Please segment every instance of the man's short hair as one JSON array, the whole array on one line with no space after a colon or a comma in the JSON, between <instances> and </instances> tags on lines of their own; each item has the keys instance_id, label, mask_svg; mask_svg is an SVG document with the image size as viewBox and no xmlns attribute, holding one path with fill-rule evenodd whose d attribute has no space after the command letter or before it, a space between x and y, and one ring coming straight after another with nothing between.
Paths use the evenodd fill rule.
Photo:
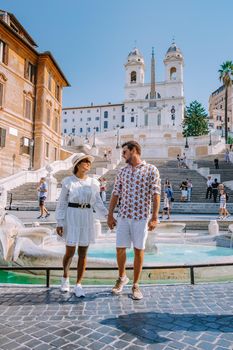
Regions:
<instances>
[{"instance_id":1,"label":"man's short hair","mask_svg":"<svg viewBox=\"0 0 233 350\"><path fill-rule=\"evenodd\" d=\"M141 147L139 143L133 140L132 141L128 141L122 144L122 148L124 148L126 145L128 149L131 150L134 148L135 148L137 153L140 155L141 155Z\"/></svg>"}]
</instances>

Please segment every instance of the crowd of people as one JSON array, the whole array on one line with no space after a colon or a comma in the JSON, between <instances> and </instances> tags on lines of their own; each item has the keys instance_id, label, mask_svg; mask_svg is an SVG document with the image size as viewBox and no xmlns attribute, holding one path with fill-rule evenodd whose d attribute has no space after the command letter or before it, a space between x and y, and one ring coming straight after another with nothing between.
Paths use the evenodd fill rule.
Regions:
<instances>
[{"instance_id":1,"label":"crowd of people","mask_svg":"<svg viewBox=\"0 0 233 350\"><path fill-rule=\"evenodd\" d=\"M210 174L207 178L206 189L206 199L212 199L213 196L213 202L215 203L219 202L220 203L219 212L219 220L223 220L230 216L230 214L228 210L227 209L227 202L229 198L229 197L225 189L225 188L224 184L220 183L219 183L217 178L212 179L211 175Z\"/></svg>"}]
</instances>

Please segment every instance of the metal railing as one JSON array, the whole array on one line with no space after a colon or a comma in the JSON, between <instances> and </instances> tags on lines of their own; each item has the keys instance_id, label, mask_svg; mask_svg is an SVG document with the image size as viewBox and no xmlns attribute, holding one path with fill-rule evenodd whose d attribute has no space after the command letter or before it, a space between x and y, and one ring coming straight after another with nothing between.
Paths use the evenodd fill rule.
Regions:
<instances>
[{"instance_id":1,"label":"metal railing","mask_svg":"<svg viewBox=\"0 0 233 350\"><path fill-rule=\"evenodd\" d=\"M194 264L188 265L184 264L180 265L176 265L154 266L145 266L144 265L143 270L150 270L173 269L183 269L185 268L190 270L190 284L193 285L195 284L195 278L194 269L197 268L215 267L226 266L233 266L233 262L224 262L222 263L200 264ZM50 271L60 271L64 269L61 267L41 267L19 266L0 266L0 272L1 270L10 271L46 271L46 287L49 288L50 286ZM86 271L115 271L119 269L116 267L88 267L87 266ZM76 266L69 269L74 271L77 270ZM133 267L127 267L126 270L133 270Z\"/></svg>"}]
</instances>

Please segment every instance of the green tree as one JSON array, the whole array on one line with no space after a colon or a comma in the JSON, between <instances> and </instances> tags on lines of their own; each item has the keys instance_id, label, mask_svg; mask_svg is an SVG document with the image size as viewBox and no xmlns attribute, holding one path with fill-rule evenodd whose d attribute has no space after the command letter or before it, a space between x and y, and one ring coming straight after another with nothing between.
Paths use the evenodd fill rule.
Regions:
<instances>
[{"instance_id":1,"label":"green tree","mask_svg":"<svg viewBox=\"0 0 233 350\"><path fill-rule=\"evenodd\" d=\"M202 104L195 100L195 101L191 102L189 106L186 107L184 119L183 124L183 135L188 137L189 136L199 136L208 134L208 123L207 114L204 107L203 108Z\"/></svg>"},{"instance_id":2,"label":"green tree","mask_svg":"<svg viewBox=\"0 0 233 350\"><path fill-rule=\"evenodd\" d=\"M232 85L233 71L233 65L232 61L226 61L221 65L219 71L218 69L219 77L220 81L224 83L223 84L225 89L225 111L224 115L225 127L225 142L227 145L228 137L228 117L227 113L228 99L228 88Z\"/></svg>"}]
</instances>

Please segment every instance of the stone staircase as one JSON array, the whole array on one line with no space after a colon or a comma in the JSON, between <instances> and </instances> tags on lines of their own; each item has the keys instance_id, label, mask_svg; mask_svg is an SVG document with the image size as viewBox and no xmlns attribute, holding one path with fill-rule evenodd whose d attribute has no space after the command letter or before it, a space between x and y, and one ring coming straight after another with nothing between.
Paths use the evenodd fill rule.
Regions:
<instances>
[{"instance_id":1,"label":"stone staircase","mask_svg":"<svg viewBox=\"0 0 233 350\"><path fill-rule=\"evenodd\" d=\"M22 201L25 206L25 202L29 202L38 201L37 192L38 183L34 183L30 182L32 183L27 183L17 187L11 190L8 194L8 203L9 205L11 195L12 193L12 198L14 203L16 204L16 201L19 208L21 205ZM108 161L106 161L99 157L95 157L95 161L92 163L92 167L90 173L91 174L95 174L97 168L107 168ZM72 168L71 168L67 170L62 170L54 174L54 176L57 180L58 184L58 188L60 188L62 179L68 176L72 175Z\"/></svg>"},{"instance_id":2,"label":"stone staircase","mask_svg":"<svg viewBox=\"0 0 233 350\"><path fill-rule=\"evenodd\" d=\"M174 195L175 202L179 202L181 192L179 188L182 181L187 179L187 178L192 180L193 185L192 200L191 198L192 203L211 203L210 200L205 200L206 188L206 179L194 170L182 168L177 168L177 162L172 160L164 161L166 160L157 160L147 159L146 161L157 166L159 170L161 178L162 186L167 178L172 184ZM110 197L113 187L114 181L116 174L116 169L111 171L104 175L107 180L107 201L109 201ZM229 196L229 202L233 202L233 191L227 188L227 192ZM118 168L125 165L123 163L119 163ZM186 207L189 203L185 203ZM232 172L232 179L233 177L233 171ZM233 170L233 165L231 165Z\"/></svg>"},{"instance_id":3,"label":"stone staircase","mask_svg":"<svg viewBox=\"0 0 233 350\"><path fill-rule=\"evenodd\" d=\"M162 186L167 178L170 182L171 181L174 193L173 213L198 213L202 214L206 213L218 213L219 203L215 204L210 200L205 200L206 186L206 179L194 170L182 168L177 168L177 162L173 160L160 160L146 159L147 162L154 164L158 167L161 176ZM34 209L38 208L37 199L37 193L36 189L39 184L31 183L26 184L18 187L11 191L13 196L13 207L18 207L21 209ZM192 179L193 187L193 192L191 202L185 203L180 203L180 192L179 188L182 181L188 179ZM101 177L107 178L107 202L109 201L113 187L114 181L118 170L126 164L122 162L118 164L117 169L110 170ZM63 178L72 174L72 169L64 171L60 171L54 175L58 182L58 187L60 187ZM92 173L95 173L97 167L107 167L108 162L107 162L101 158L97 158L93 164ZM214 158L202 159L197 160L198 166L206 166L210 165ZM228 205L229 209L233 214L233 191L227 189L229 200ZM224 164L224 170L228 171L230 178L230 171L232 174L231 179L233 179L233 164ZM50 209L54 209L56 204L57 203L50 203ZM220 158L220 167L222 162Z\"/></svg>"},{"instance_id":4,"label":"stone staircase","mask_svg":"<svg viewBox=\"0 0 233 350\"><path fill-rule=\"evenodd\" d=\"M195 162L198 166L198 168L202 167L206 167L210 168L210 174L220 174L221 178L221 182L229 181L233 181L233 164L231 163L226 163L224 160L224 155L222 154L221 154L213 156L205 157L205 159L203 159L201 158L196 160ZM215 169L214 164L214 159L217 158L219 159L219 169Z\"/></svg>"}]
</instances>

